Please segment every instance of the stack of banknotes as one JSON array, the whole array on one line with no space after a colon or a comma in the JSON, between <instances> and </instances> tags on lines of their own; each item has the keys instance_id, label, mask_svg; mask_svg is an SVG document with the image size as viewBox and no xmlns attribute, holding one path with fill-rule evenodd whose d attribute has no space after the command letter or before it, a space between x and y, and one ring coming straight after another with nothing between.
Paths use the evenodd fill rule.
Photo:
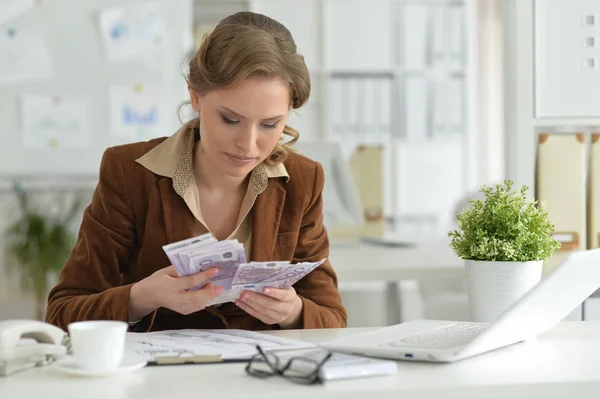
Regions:
<instances>
[{"instance_id":1,"label":"stack of banknotes","mask_svg":"<svg viewBox=\"0 0 600 399\"><path fill-rule=\"evenodd\" d=\"M224 287L224 292L207 305L213 305L235 301L244 290L260 292L267 287L284 289L290 287L324 262L325 259L315 262L291 263L287 261L253 262L247 262L242 244L236 240L228 240L218 241L212 234L208 233L203 235L163 246L164 251L175 268L179 276L187 276L214 267L218 268L218 273L210 279L212 285ZM202 288L204 284L200 284L196 289Z\"/></svg>"}]
</instances>

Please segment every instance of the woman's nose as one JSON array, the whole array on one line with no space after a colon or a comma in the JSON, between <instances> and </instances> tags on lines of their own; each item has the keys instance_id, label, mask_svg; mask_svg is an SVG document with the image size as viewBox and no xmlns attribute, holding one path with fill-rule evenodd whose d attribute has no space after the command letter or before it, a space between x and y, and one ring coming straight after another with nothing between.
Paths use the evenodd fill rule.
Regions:
<instances>
[{"instance_id":1,"label":"woman's nose","mask_svg":"<svg viewBox=\"0 0 600 399\"><path fill-rule=\"evenodd\" d=\"M238 148L246 153L250 153L254 149L258 131L257 133L256 128L252 127L245 130L239 134L236 138L235 144Z\"/></svg>"}]
</instances>

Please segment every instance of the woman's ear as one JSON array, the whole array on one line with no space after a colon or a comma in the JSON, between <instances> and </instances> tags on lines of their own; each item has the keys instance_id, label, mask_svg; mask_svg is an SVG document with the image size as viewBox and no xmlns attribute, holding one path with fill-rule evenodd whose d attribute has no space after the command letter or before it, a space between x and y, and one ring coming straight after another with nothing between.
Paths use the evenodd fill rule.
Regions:
<instances>
[{"instance_id":1,"label":"woman's ear","mask_svg":"<svg viewBox=\"0 0 600 399\"><path fill-rule=\"evenodd\" d=\"M201 105L200 106L201 103L199 94L190 88L188 88L189 93L190 95L190 99L193 110L197 113L200 113Z\"/></svg>"}]
</instances>

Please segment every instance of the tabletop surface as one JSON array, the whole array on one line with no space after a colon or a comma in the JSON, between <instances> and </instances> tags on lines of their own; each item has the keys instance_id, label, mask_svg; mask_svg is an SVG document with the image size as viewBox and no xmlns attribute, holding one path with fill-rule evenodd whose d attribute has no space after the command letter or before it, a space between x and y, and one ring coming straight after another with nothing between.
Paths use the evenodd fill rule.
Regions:
<instances>
[{"instance_id":1,"label":"tabletop surface","mask_svg":"<svg viewBox=\"0 0 600 399\"><path fill-rule=\"evenodd\" d=\"M600 391L600 322L563 322L551 331L532 341L515 345L452 364L434 364L410 362L398 362L398 373L390 376L328 382L314 386L297 385L277 377L265 380L256 379L245 374L243 364L162 366L150 367L124 374L100 378L74 377L62 373L51 366L27 370L8 377L0 378L0 398L18 399L23 398L112 398L218 398L361 398L369 397L386 398L408 397L399 395L409 393L411 398L531 398L536 397L553 398L574 396L580 398L596 397ZM342 335L372 330L368 329L301 330L268 332L280 336L318 343Z\"/></svg>"}]
</instances>

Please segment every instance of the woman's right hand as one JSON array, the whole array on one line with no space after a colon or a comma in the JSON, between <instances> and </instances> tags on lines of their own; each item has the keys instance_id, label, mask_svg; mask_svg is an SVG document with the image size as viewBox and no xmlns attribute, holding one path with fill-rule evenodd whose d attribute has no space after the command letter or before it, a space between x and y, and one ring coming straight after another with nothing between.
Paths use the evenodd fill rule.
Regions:
<instances>
[{"instance_id":1,"label":"woman's right hand","mask_svg":"<svg viewBox=\"0 0 600 399\"><path fill-rule=\"evenodd\" d=\"M185 315L204 309L209 302L223 292L223 287L211 285L209 278L219 273L215 267L195 274L183 277L179 277L174 267L170 266L159 270L142 280L136 283L131 287L129 303L129 321L137 321L160 307L164 307ZM188 290L206 282L205 286L197 290Z\"/></svg>"}]
</instances>

